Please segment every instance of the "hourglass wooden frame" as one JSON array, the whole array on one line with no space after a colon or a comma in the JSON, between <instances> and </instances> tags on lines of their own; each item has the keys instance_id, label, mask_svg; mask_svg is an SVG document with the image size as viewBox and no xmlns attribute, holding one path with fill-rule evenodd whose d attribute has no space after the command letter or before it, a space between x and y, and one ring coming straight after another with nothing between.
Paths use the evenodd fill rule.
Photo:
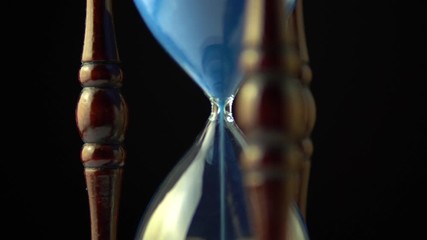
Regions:
<instances>
[{"instance_id":1,"label":"hourglass wooden frame","mask_svg":"<svg viewBox=\"0 0 427 240\"><path fill-rule=\"evenodd\" d=\"M275 1L264 1L250 0L247 5L246 30L243 41L244 47L241 57L242 68L246 76L245 82L240 91L237 108L237 115L240 120L239 124L245 133L249 144L242 156L241 163L245 173L245 181L248 195L252 203L253 217L256 239L288 239L289 207L296 201L303 216L306 216L306 204L310 170L310 160L313 150L313 145L310 137L315 121L315 103L309 87L312 77L305 38L302 1L297 1L296 8L287 22L283 13L283 2L279 0Z\"/></svg>"},{"instance_id":2,"label":"hourglass wooden frame","mask_svg":"<svg viewBox=\"0 0 427 240\"><path fill-rule=\"evenodd\" d=\"M127 125L127 108L126 103L120 92L123 76L120 65L116 42L112 9L113 5L112 0L87 0L86 17L86 24L81 67L79 73L79 79L83 88L78 103L76 111L76 120L80 135L84 143L81 152L81 160L83 164L89 200L91 224L91 240L112 240L116 239L119 200L120 196L122 172L126 154L122 145Z\"/></svg>"},{"instance_id":3,"label":"hourglass wooden frame","mask_svg":"<svg viewBox=\"0 0 427 240\"><path fill-rule=\"evenodd\" d=\"M302 0L297 0L296 8L286 22L283 0L248 0L246 8L245 31L242 39L244 48L241 55L241 67L245 75L245 81L240 90L236 102L236 117L240 120L239 125L248 137L249 147L245 149L241 157L241 165L244 172L244 180L254 218L255 236L257 240L266 240L287 239L287 227L290 207L292 202L296 202L303 215L306 213L306 202L310 170L310 159L313 149L310 135L315 123L315 103L310 91L309 86L312 77L305 38L304 29ZM116 45L113 16L113 0L87 0L86 17L86 25L81 68L79 72L79 79L83 87L76 111L76 121L83 143L81 155L87 185L91 219L91 232L92 240L116 240L116 236L122 172L126 155L122 145L127 127L127 109L125 101L120 92L123 77Z\"/></svg>"}]
</instances>

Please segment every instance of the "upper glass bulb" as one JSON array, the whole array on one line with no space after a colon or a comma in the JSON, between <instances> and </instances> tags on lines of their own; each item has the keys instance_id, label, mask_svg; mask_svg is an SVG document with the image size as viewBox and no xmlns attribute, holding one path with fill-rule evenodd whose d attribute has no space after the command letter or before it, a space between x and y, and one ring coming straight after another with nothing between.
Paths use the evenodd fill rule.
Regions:
<instances>
[{"instance_id":1,"label":"upper glass bulb","mask_svg":"<svg viewBox=\"0 0 427 240\"><path fill-rule=\"evenodd\" d=\"M245 1L241 0L134 0L137 7L145 23L158 41L174 59L204 91L210 97L224 100L236 92L242 79L242 75L239 70L238 62L241 46ZM296 0L284 0L287 4L288 11L292 10Z\"/></svg>"}]
</instances>

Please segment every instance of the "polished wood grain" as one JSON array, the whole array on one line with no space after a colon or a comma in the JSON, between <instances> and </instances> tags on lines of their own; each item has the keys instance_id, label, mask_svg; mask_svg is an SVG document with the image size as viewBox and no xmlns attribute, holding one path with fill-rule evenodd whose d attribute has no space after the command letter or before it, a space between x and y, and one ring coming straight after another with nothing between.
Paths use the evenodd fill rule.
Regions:
<instances>
[{"instance_id":1,"label":"polished wood grain","mask_svg":"<svg viewBox=\"0 0 427 240\"><path fill-rule=\"evenodd\" d=\"M289 239L290 212L292 204L296 202L303 213L305 209L310 163L310 158L313 148L310 136L315 120L315 109L314 100L309 89L309 84L311 80L311 73L308 63L308 56L305 44L304 27L302 20L302 3L298 2L297 9L287 17L283 0L249 0L247 4L243 44L244 48L241 57L241 66L245 74L245 79L239 93L236 110L240 126L247 137L249 145L242 154L241 163L245 178L245 184L251 205L252 218L255 229L255 240L285 240Z\"/></svg>"},{"instance_id":2,"label":"polished wood grain","mask_svg":"<svg viewBox=\"0 0 427 240\"><path fill-rule=\"evenodd\" d=\"M294 11L290 20L290 24L292 24L295 32L297 48L301 63L301 67L299 73L298 78L301 82L303 86L302 92L304 100L303 106L305 114L304 120L305 128L302 140L300 142L300 146L304 155L304 160L301 165L299 176L297 198L297 202L300 208L302 214L305 218L306 214L307 196L308 192L309 178L311 166L311 158L314 148L311 138L311 134L315 125L316 117L316 106L314 98L310 90L310 86L313 76L312 71L310 66L308 50L306 42L303 8L303 0L298 0L295 11Z\"/></svg>"},{"instance_id":3,"label":"polished wood grain","mask_svg":"<svg viewBox=\"0 0 427 240\"><path fill-rule=\"evenodd\" d=\"M127 108L126 103L120 91L122 84L123 77L115 38L112 8L112 0L87 0L85 31L82 59L82 63L79 73L79 79L82 89L76 110L76 121L81 138L84 143L81 152L81 160L83 164L87 187L91 220L91 240L115 240L117 236L117 225L122 173L126 155L123 145L124 137L127 126Z\"/></svg>"}]
</instances>

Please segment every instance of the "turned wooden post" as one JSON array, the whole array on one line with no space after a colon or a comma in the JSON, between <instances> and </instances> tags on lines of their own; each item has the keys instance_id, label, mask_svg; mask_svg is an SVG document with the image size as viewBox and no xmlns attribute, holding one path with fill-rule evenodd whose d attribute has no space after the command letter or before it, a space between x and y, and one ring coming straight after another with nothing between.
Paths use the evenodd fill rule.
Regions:
<instances>
[{"instance_id":1,"label":"turned wooden post","mask_svg":"<svg viewBox=\"0 0 427 240\"><path fill-rule=\"evenodd\" d=\"M255 228L255 240L290 240L291 207L295 202L303 213L305 208L311 152L313 148L310 137L314 123L315 113L314 101L309 89L309 84L311 77L303 31L302 12L302 3L298 2L297 8L294 12L287 14L283 0L248 0L247 4L243 44L243 51L241 57L241 67L245 74L245 79L239 93L236 109L236 114L239 120L239 125L246 135L249 145L244 151L241 158L241 163L245 178L245 184L251 205L253 223Z\"/></svg>"},{"instance_id":2,"label":"turned wooden post","mask_svg":"<svg viewBox=\"0 0 427 240\"><path fill-rule=\"evenodd\" d=\"M307 195L311 165L311 158L313 151L313 144L310 137L315 124L316 116L316 108L314 99L310 89L310 84L312 80L312 72L309 63L309 56L306 42L303 9L303 0L297 0L296 4L296 8L289 20L292 26L293 27L287 30L294 30L294 35L296 39L296 47L300 60L300 69L297 77L301 82L303 86L302 92L304 104L303 105L303 110L305 115L303 124L305 125L304 135L300 143L303 153L303 159L301 166L297 190L297 202L303 216L306 216Z\"/></svg>"},{"instance_id":3,"label":"turned wooden post","mask_svg":"<svg viewBox=\"0 0 427 240\"><path fill-rule=\"evenodd\" d=\"M122 146L127 125L127 109L126 104L120 92L123 77L120 65L116 43L112 10L112 0L87 0L85 33L81 67L79 73L79 79L83 88L76 108L76 120L81 138L84 143L81 153L81 160L84 166L84 172L86 180L89 202L91 221L91 232L92 240L116 240L118 210L121 184L122 170L125 159L125 151Z\"/></svg>"}]
</instances>

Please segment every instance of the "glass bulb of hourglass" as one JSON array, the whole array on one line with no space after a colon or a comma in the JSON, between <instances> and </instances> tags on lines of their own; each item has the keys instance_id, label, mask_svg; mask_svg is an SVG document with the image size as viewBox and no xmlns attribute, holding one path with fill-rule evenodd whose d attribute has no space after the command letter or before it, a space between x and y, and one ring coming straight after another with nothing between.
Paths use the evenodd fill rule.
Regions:
<instances>
[{"instance_id":1,"label":"glass bulb of hourglass","mask_svg":"<svg viewBox=\"0 0 427 240\"><path fill-rule=\"evenodd\" d=\"M251 239L252 231L242 175L239 166L239 156L246 143L242 133L234 121L231 109L234 97L242 80L242 74L237 67L241 44L245 0L134 0L138 10L152 34L171 56L192 78L211 101L212 111L205 128L183 158L179 161L160 187L147 208L140 224L136 239L141 240L224 240ZM296 234L304 235L304 230L297 210L292 211L296 226ZM293 6L295 0L285 0L289 6Z\"/></svg>"}]
</instances>

